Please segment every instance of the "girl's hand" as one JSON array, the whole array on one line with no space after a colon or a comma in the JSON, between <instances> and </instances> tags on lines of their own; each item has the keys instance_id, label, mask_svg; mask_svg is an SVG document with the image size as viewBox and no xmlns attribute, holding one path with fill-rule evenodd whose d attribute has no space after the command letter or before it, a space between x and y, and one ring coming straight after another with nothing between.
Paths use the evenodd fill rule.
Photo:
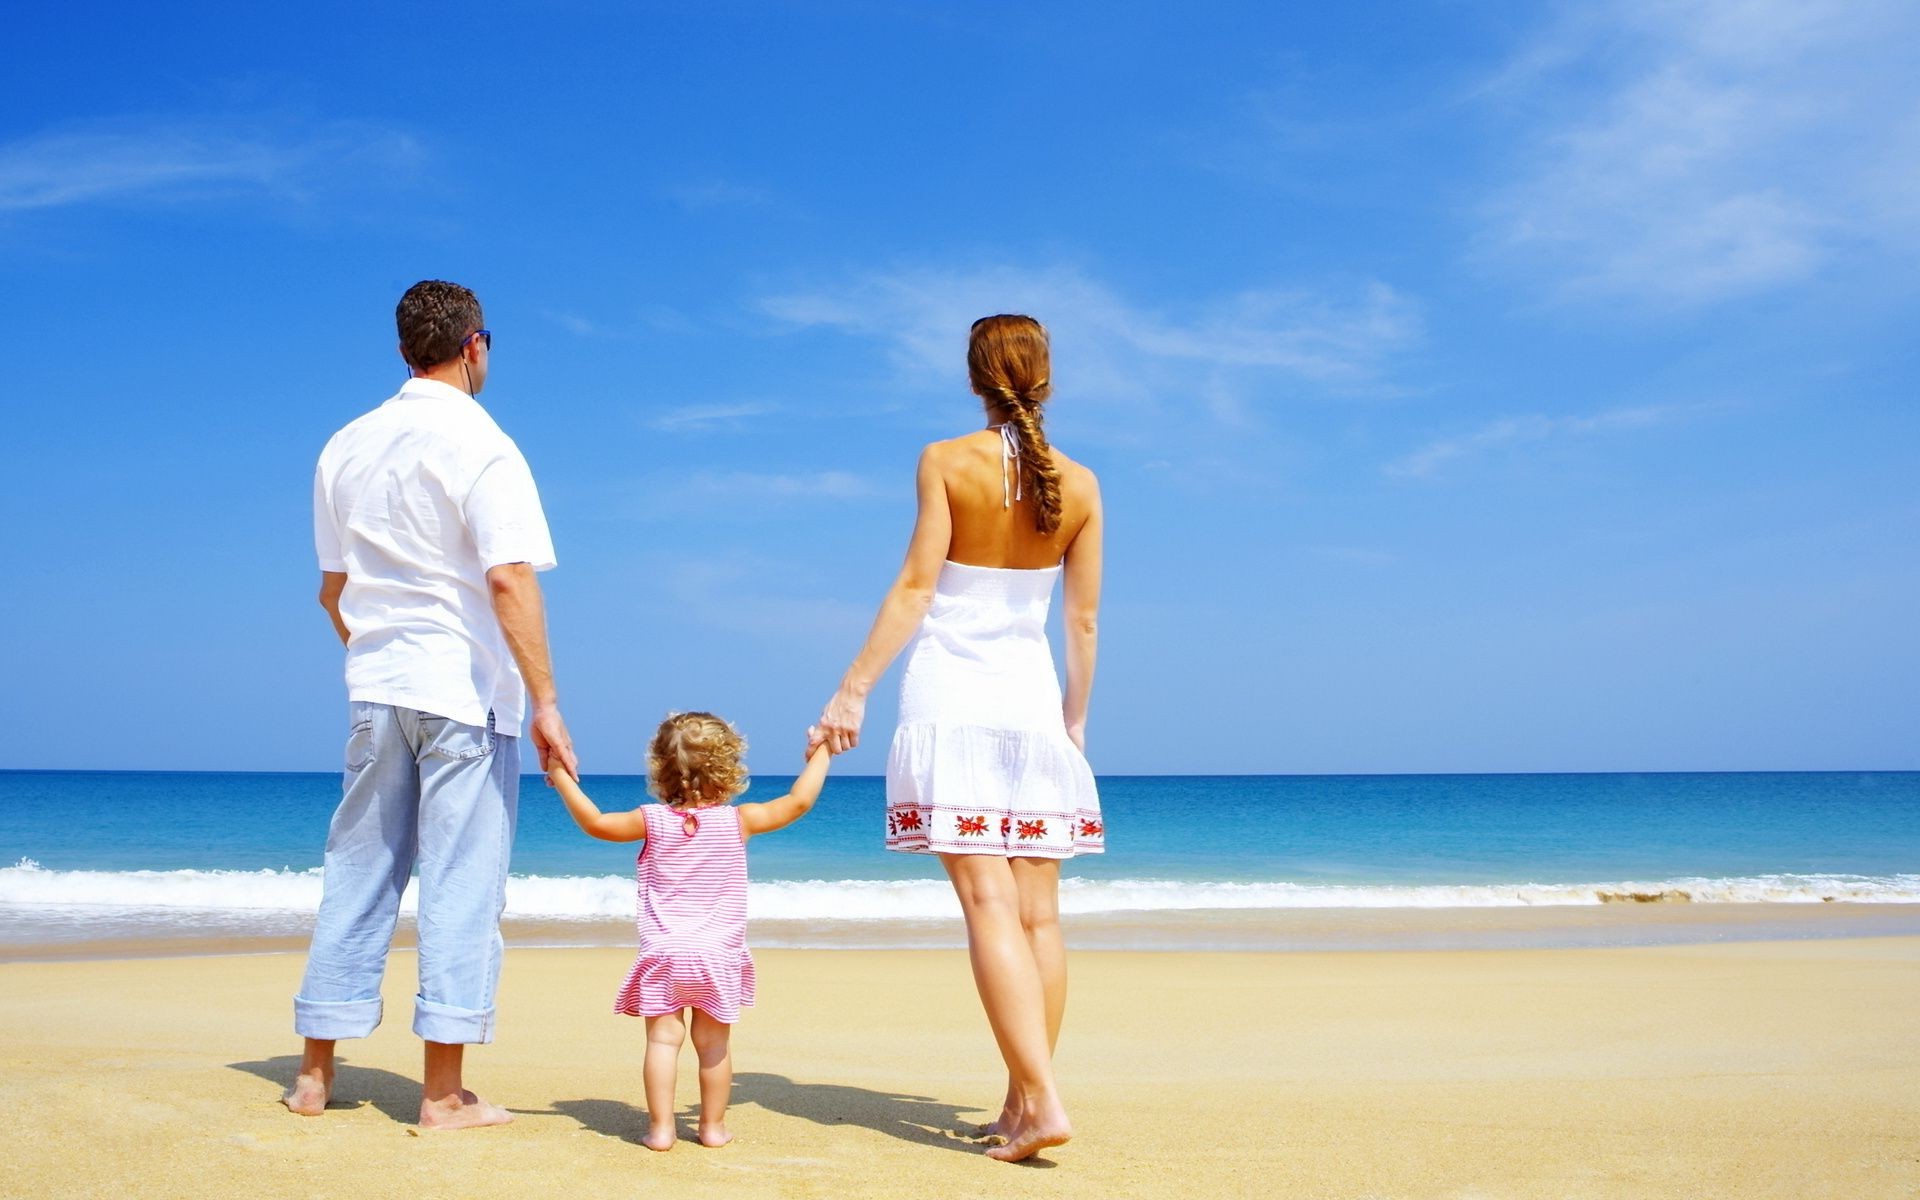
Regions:
<instances>
[{"instance_id":1,"label":"girl's hand","mask_svg":"<svg viewBox=\"0 0 1920 1200\"><path fill-rule=\"evenodd\" d=\"M1067 724L1066 731L1070 740L1084 757L1086 751L1085 734L1085 721Z\"/></svg>"},{"instance_id":2,"label":"girl's hand","mask_svg":"<svg viewBox=\"0 0 1920 1200\"><path fill-rule=\"evenodd\" d=\"M833 755L838 755L857 746L864 717L865 698L848 692L843 688L829 702L823 711L817 729Z\"/></svg>"}]
</instances>

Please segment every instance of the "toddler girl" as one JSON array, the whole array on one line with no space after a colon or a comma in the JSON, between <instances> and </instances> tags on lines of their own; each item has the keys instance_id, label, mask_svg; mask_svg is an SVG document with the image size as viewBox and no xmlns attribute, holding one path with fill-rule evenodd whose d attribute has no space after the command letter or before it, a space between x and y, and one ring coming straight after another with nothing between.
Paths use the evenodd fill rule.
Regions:
<instances>
[{"instance_id":1,"label":"toddler girl","mask_svg":"<svg viewBox=\"0 0 1920 1200\"><path fill-rule=\"evenodd\" d=\"M609 841L645 841L637 858L639 955L616 997L616 1012L645 1017L647 1037L643 1074L650 1128L642 1143L659 1152L675 1143L674 1094L680 1048L685 1037L684 1010L692 1008L691 1033L698 1057L701 1103L698 1137L703 1146L718 1147L732 1139L724 1124L732 1076L728 1036L742 1006L754 1003L755 972L745 941L747 894L745 839L788 826L809 811L821 790L830 757L824 745L811 754L791 793L763 803L731 804L747 785L743 738L725 722L708 712L671 715L658 729L648 750L649 790L663 802L620 813L602 813L563 768L548 774L577 823L589 835Z\"/></svg>"}]
</instances>

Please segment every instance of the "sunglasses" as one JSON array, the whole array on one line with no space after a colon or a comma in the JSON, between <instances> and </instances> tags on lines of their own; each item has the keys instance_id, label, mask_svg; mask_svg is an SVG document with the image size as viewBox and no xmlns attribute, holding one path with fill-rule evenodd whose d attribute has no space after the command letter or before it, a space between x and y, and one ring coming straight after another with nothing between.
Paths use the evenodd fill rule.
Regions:
<instances>
[{"instance_id":1,"label":"sunglasses","mask_svg":"<svg viewBox=\"0 0 1920 1200\"><path fill-rule=\"evenodd\" d=\"M487 349L491 351L491 330L479 329L468 335L462 342L462 347L469 343L475 338L479 338Z\"/></svg>"}]
</instances>

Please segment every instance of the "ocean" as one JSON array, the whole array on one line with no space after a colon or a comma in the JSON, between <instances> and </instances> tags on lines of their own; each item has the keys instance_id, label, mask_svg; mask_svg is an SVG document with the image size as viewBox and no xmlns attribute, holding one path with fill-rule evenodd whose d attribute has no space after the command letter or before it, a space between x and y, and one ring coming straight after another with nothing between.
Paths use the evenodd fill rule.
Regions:
<instances>
[{"instance_id":1,"label":"ocean","mask_svg":"<svg viewBox=\"0 0 1920 1200\"><path fill-rule=\"evenodd\" d=\"M1515 940L1570 944L1919 930L1920 880L1920 772L1388 776L1110 777L1100 780L1109 852L1065 864L1061 903L1070 925L1103 946L1276 949L1491 944ZM0 772L0 947L12 954L84 943L303 938L320 895L320 854L341 781L336 773ZM750 844L755 945L891 946L959 944L958 910L936 860L881 849L882 780L836 776L806 820ZM582 836L541 778L524 780L505 924L510 941L539 944L626 944L632 937L634 849ZM584 782L603 809L644 803L643 778L605 775ZM1808 924L1793 915L1824 903L1852 916ZM756 777L746 800L780 794L788 778ZM1665 916L1601 921L1599 910L1663 910ZM1520 926L1517 910L1555 911L1556 919Z\"/></svg>"}]
</instances>

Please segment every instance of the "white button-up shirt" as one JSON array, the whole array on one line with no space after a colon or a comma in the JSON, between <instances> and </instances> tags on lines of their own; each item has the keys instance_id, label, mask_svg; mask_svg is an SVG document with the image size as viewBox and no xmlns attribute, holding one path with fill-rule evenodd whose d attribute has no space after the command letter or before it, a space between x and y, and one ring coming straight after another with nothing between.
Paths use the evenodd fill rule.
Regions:
<instances>
[{"instance_id":1,"label":"white button-up shirt","mask_svg":"<svg viewBox=\"0 0 1920 1200\"><path fill-rule=\"evenodd\" d=\"M499 733L518 735L525 715L525 687L494 613L485 571L497 565L524 562L541 571L556 565L550 534L529 468L516 445L472 396L439 381L413 378L396 395L336 433L321 453L313 484L315 541L320 570L347 574L339 609L350 633L345 667L349 698L412 708L483 727L491 710Z\"/></svg>"}]
</instances>

